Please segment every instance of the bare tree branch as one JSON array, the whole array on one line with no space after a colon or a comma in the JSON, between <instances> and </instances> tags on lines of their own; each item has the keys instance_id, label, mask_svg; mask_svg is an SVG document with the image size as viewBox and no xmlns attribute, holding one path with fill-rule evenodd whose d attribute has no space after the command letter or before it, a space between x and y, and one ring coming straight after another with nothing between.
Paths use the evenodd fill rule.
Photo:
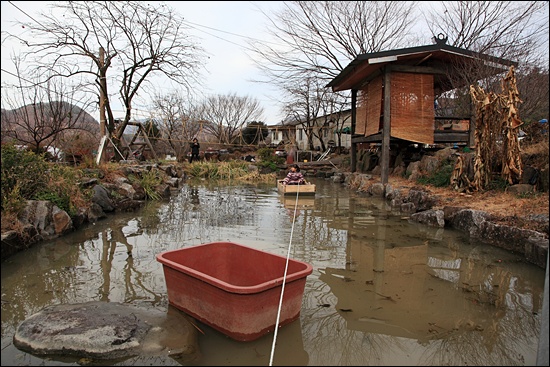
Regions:
<instances>
[{"instance_id":1,"label":"bare tree branch","mask_svg":"<svg viewBox=\"0 0 550 367\"><path fill-rule=\"evenodd\" d=\"M540 55L540 52L548 52L548 2L538 1L449 1L436 4L427 13L427 23L432 34L442 33L446 35L453 46L512 60L520 60L525 63L529 63ZM442 9L436 10L436 6Z\"/></svg>"},{"instance_id":2,"label":"bare tree branch","mask_svg":"<svg viewBox=\"0 0 550 367\"><path fill-rule=\"evenodd\" d=\"M259 68L275 83L282 84L292 76L299 77L312 72L327 82L335 77L352 60L359 54L384 50L406 45L414 22L414 2L384 1L347 1L343 2L327 1L294 1L285 3L283 10L273 16L263 13L270 23L269 32L275 41L271 42L254 41L250 43Z\"/></svg>"},{"instance_id":3,"label":"bare tree branch","mask_svg":"<svg viewBox=\"0 0 550 367\"><path fill-rule=\"evenodd\" d=\"M179 93L173 93L165 95L156 95L153 102L158 122L157 122L162 135L162 140L166 142L175 154L178 161L185 160L185 155L189 149L189 143L199 134L200 128L200 124L196 115L197 108L189 96L185 96Z\"/></svg>"},{"instance_id":4,"label":"bare tree branch","mask_svg":"<svg viewBox=\"0 0 550 367\"><path fill-rule=\"evenodd\" d=\"M141 1L95 1L85 2L71 1L55 3L54 8L62 11L62 15L58 15L42 13L38 22L19 23L29 31L21 36L11 34L30 48L25 57L34 58L34 65L30 66L29 70L35 69L41 79L61 76L73 78L77 75L82 75L89 85L95 84L98 97L104 92L108 123L108 130L115 140L120 139L132 115L132 101L146 91L145 85L152 75L161 75L190 90L198 81L199 72L203 66L204 50L188 34L188 28L172 9L163 3L156 6ZM111 84L118 90L118 96L125 109L123 121L116 127L111 101L115 95L110 95L108 89ZM100 50L104 51L104 58L100 58Z\"/></svg>"},{"instance_id":5,"label":"bare tree branch","mask_svg":"<svg viewBox=\"0 0 550 367\"><path fill-rule=\"evenodd\" d=\"M321 98L332 99L331 94L324 86L343 70L345 66L360 54L379 51L405 45L412 36L410 32L414 23L414 2L386 1L293 1L284 3L284 8L273 16L264 13L270 24L269 31L274 41L270 42L253 41L250 45L256 64L266 77L268 82L277 86L287 96L284 111L290 117L298 118L308 126L316 119L321 108ZM313 78L319 90L313 90ZM310 105L315 100L316 107ZM312 136L308 136L310 146Z\"/></svg>"},{"instance_id":6,"label":"bare tree branch","mask_svg":"<svg viewBox=\"0 0 550 367\"><path fill-rule=\"evenodd\" d=\"M2 142L11 141L21 145L25 145L37 153L45 152L51 147L64 149L65 137L69 134L86 134L96 136L99 129L96 120L85 111L92 102L88 96L82 95L79 91L79 86L71 86L67 84L60 78L47 78L48 81L44 84L32 80L28 77L22 78L20 67L20 60L14 59L18 77L18 86L15 93L2 92Z\"/></svg>"},{"instance_id":7,"label":"bare tree branch","mask_svg":"<svg viewBox=\"0 0 550 367\"><path fill-rule=\"evenodd\" d=\"M208 98L200 105L200 113L201 119L208 122L204 126L205 130L212 134L221 144L240 144L244 142L238 140L241 130L249 123L255 121L260 121L263 114L263 109L258 100L248 96L244 97L239 97L234 93L230 93L226 95L216 95Z\"/></svg>"}]
</instances>

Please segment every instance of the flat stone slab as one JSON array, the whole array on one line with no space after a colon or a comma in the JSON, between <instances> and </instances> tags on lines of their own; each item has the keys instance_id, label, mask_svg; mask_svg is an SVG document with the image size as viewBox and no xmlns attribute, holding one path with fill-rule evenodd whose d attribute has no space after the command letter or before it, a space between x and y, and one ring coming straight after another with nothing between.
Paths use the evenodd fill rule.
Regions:
<instances>
[{"instance_id":1,"label":"flat stone slab","mask_svg":"<svg viewBox=\"0 0 550 367\"><path fill-rule=\"evenodd\" d=\"M196 331L184 313L170 306L167 313L153 309L143 309L120 303L93 301L79 304L64 304L47 307L23 321L18 327L13 338L13 344L19 349L29 353L42 356L49 355L70 356L103 360L116 359L141 355L168 355L194 361L199 355L199 350Z\"/></svg>"}]
</instances>

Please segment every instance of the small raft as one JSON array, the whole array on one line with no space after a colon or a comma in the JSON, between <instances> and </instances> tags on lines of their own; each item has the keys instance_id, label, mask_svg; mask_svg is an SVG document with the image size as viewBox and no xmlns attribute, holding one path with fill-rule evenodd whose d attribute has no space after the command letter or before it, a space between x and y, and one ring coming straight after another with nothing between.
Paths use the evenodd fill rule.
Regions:
<instances>
[{"instance_id":1,"label":"small raft","mask_svg":"<svg viewBox=\"0 0 550 367\"><path fill-rule=\"evenodd\" d=\"M280 178L277 182L278 192L284 195L315 195L316 188L315 184L309 182L305 184L295 185L287 185L283 184L284 180Z\"/></svg>"}]
</instances>

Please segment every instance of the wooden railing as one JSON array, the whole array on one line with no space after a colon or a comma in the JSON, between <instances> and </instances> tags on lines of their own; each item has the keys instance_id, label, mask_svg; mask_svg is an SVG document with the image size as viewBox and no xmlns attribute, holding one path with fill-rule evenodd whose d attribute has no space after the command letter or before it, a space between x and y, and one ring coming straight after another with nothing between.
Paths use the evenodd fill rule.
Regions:
<instances>
[{"instance_id":1,"label":"wooden railing","mask_svg":"<svg viewBox=\"0 0 550 367\"><path fill-rule=\"evenodd\" d=\"M434 143L464 143L468 144L470 137L470 120L466 117L435 117L434 126ZM371 136L353 135L352 138L352 143L367 143L382 142L382 133L380 132Z\"/></svg>"}]
</instances>

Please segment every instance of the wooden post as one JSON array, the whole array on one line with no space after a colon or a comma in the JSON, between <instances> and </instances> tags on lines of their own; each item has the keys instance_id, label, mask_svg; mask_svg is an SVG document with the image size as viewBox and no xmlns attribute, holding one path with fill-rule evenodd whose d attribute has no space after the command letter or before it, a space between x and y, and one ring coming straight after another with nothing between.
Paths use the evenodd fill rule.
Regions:
<instances>
[{"instance_id":1,"label":"wooden post","mask_svg":"<svg viewBox=\"0 0 550 367\"><path fill-rule=\"evenodd\" d=\"M356 120L356 111L357 93L357 89L352 89L351 102L351 146L350 159L351 173L356 172L357 161L357 144L353 142L353 135L355 134Z\"/></svg>"},{"instance_id":2,"label":"wooden post","mask_svg":"<svg viewBox=\"0 0 550 367\"><path fill-rule=\"evenodd\" d=\"M391 79L391 71L386 67L384 71L384 92L383 121L382 144L381 171L381 184L388 184L390 154L391 119L390 112L391 114L391 95L390 91Z\"/></svg>"},{"instance_id":3,"label":"wooden post","mask_svg":"<svg viewBox=\"0 0 550 367\"><path fill-rule=\"evenodd\" d=\"M468 146L471 150L475 148L475 135L476 127L477 123L475 113L475 109L471 94L469 96L469 113L470 119L469 117L468 139Z\"/></svg>"}]
</instances>

